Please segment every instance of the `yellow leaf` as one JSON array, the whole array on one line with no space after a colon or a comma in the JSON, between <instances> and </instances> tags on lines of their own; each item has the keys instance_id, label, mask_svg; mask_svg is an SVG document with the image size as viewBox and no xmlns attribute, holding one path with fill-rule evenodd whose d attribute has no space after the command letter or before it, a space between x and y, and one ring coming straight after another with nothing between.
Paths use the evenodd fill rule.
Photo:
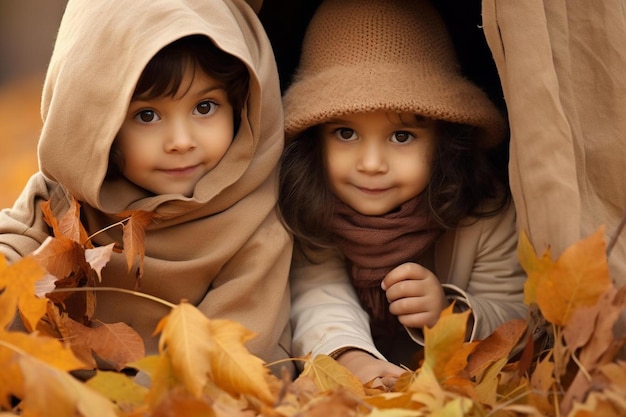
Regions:
<instances>
[{"instance_id":1,"label":"yellow leaf","mask_svg":"<svg viewBox=\"0 0 626 417\"><path fill-rule=\"evenodd\" d=\"M436 324L432 328L424 327L424 358L425 364L429 366L439 381L442 382L449 378L458 375L466 366L469 355L475 347L477 343L466 343L467 320L470 314L469 310L461 313L453 314L453 303L449 307L444 310Z\"/></svg>"},{"instance_id":2,"label":"yellow leaf","mask_svg":"<svg viewBox=\"0 0 626 417\"><path fill-rule=\"evenodd\" d=\"M24 416L44 416L67 417L83 416L96 417L118 417L116 405L67 373L51 367L31 356L20 356L19 362L24 378L24 395L20 404Z\"/></svg>"},{"instance_id":3,"label":"yellow leaf","mask_svg":"<svg viewBox=\"0 0 626 417\"><path fill-rule=\"evenodd\" d=\"M0 409L10 409L11 407L9 399L12 394L20 399L23 395L23 378L17 362L17 353L14 351L0 344L0 369L2 370L0 373Z\"/></svg>"},{"instance_id":4,"label":"yellow leaf","mask_svg":"<svg viewBox=\"0 0 626 417\"><path fill-rule=\"evenodd\" d=\"M44 362L50 366L63 371L67 371L81 369L86 369L85 365L77 359L69 347L62 344L59 340L34 334L27 334L20 332L8 332L0 331L0 346L3 346L21 354L25 354Z\"/></svg>"},{"instance_id":5,"label":"yellow leaf","mask_svg":"<svg viewBox=\"0 0 626 417\"><path fill-rule=\"evenodd\" d=\"M546 320L560 326L565 326L576 308L594 306L601 295L605 293L611 284L606 255L606 246L604 240L604 227L600 227L594 234L574 244L567 249L563 253L547 272L545 277L538 282L536 291L537 303Z\"/></svg>"},{"instance_id":6,"label":"yellow leaf","mask_svg":"<svg viewBox=\"0 0 626 417\"><path fill-rule=\"evenodd\" d=\"M365 397L365 390L360 380L353 375L349 370L341 365L329 356L325 355L318 355L312 360L307 361L301 376L304 377L308 376L312 378L321 392L330 391L338 387L342 387L355 394L360 397Z\"/></svg>"},{"instance_id":7,"label":"yellow leaf","mask_svg":"<svg viewBox=\"0 0 626 417\"><path fill-rule=\"evenodd\" d=\"M6 328L12 321L15 317L16 309L19 308L26 327L30 330L34 329L37 323L46 312L47 299L35 297L35 282L44 276L45 272L32 257L27 256L9 266L6 265L6 261L4 255L0 254L0 298L0 329Z\"/></svg>"},{"instance_id":8,"label":"yellow leaf","mask_svg":"<svg viewBox=\"0 0 626 417\"><path fill-rule=\"evenodd\" d=\"M136 406L142 405L145 401L148 389L139 385L131 378L122 373L98 371L95 376L89 379L85 384L105 397L117 404L121 406L129 405Z\"/></svg>"},{"instance_id":9,"label":"yellow leaf","mask_svg":"<svg viewBox=\"0 0 626 417\"><path fill-rule=\"evenodd\" d=\"M255 335L236 322L225 320L210 320L192 305L183 302L177 306L159 323L157 330L162 332L159 342L160 352L165 353L170 359L173 373L193 395L200 396L209 378L218 386L233 394L250 394L267 403L272 403L274 399L266 379L268 372L261 359L250 354L243 344Z\"/></svg>"},{"instance_id":10,"label":"yellow leaf","mask_svg":"<svg viewBox=\"0 0 626 417\"><path fill-rule=\"evenodd\" d=\"M484 375L478 384L476 385L475 390L477 396L481 404L495 405L497 397L497 392L499 380L498 376L502 369L506 364L509 357L505 355L495 362L494 362L485 370Z\"/></svg>"},{"instance_id":11,"label":"yellow leaf","mask_svg":"<svg viewBox=\"0 0 626 417\"><path fill-rule=\"evenodd\" d=\"M547 248L543 255L538 259L536 252L523 229L519 236L517 252L520 264L527 274L527 279L524 286L524 301L528 306L536 302L537 286L539 282L543 281L547 272L552 267L552 262L550 252L550 248Z\"/></svg>"}]
</instances>

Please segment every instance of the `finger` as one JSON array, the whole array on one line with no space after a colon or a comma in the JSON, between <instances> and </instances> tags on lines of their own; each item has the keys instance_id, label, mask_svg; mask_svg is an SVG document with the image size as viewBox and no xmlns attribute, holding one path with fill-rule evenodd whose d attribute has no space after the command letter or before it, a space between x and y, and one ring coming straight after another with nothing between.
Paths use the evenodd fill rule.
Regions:
<instances>
[{"instance_id":1,"label":"finger","mask_svg":"<svg viewBox=\"0 0 626 417\"><path fill-rule=\"evenodd\" d=\"M396 283L409 279L416 280L424 279L428 270L417 263L407 262L391 270L382 281L381 286L384 291Z\"/></svg>"}]
</instances>

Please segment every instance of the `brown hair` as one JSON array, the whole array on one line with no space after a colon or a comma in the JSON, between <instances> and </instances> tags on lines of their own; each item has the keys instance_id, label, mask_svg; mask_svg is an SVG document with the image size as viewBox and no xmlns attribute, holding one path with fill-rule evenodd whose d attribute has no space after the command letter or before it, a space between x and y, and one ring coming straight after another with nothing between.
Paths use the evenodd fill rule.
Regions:
<instances>
[{"instance_id":1,"label":"brown hair","mask_svg":"<svg viewBox=\"0 0 626 417\"><path fill-rule=\"evenodd\" d=\"M471 126L439 121L437 127L438 135L431 179L425 192L430 213L438 224L447 229L456 228L460 221L468 216L485 217L492 216L504 210L510 202L510 194L504 172L500 172L485 149L480 148L475 137L477 129ZM334 247L333 236L330 224L333 213L334 197L329 187L322 156L322 142L319 138L319 124L302 132L287 145L281 159L279 205L282 219L286 226L302 244L313 247ZM497 204L487 212L479 204L487 199L495 199Z\"/></svg>"},{"instance_id":2,"label":"brown hair","mask_svg":"<svg viewBox=\"0 0 626 417\"><path fill-rule=\"evenodd\" d=\"M240 60L216 47L210 39L202 35L191 35L177 40L162 48L148 63L144 69L136 85L132 98L140 97L147 100L159 97L174 97L179 91L185 72L189 68L198 68L211 77L223 83L230 103L233 107L234 123L234 131L237 131L241 122L241 114L248 95L249 83L249 74L247 68ZM109 156L109 168L107 174L108 179L120 177L124 164L123 155L116 149L114 143Z\"/></svg>"}]
</instances>

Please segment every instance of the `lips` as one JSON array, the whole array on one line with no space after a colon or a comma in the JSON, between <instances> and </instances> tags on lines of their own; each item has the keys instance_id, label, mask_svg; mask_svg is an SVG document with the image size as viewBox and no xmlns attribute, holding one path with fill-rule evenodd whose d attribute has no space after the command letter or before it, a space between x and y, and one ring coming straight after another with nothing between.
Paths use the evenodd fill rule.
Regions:
<instances>
[{"instance_id":1,"label":"lips","mask_svg":"<svg viewBox=\"0 0 626 417\"><path fill-rule=\"evenodd\" d=\"M169 175L176 176L187 176L192 174L195 172L199 165L192 165L194 166L189 166L181 168L165 169L160 169L159 171L163 172Z\"/></svg>"}]
</instances>

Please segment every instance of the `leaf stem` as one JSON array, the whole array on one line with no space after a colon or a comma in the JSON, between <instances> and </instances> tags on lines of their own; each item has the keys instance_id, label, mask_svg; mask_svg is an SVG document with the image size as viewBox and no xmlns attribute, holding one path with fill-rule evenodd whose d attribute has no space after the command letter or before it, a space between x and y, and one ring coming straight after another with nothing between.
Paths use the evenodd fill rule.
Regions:
<instances>
[{"instance_id":1,"label":"leaf stem","mask_svg":"<svg viewBox=\"0 0 626 417\"><path fill-rule=\"evenodd\" d=\"M124 222L128 221L131 217L128 217L115 223L109 225L103 228L98 230L92 234L93 235L88 236L87 241L91 241L93 237L101 233L118 226L123 226ZM82 243L85 244L86 242Z\"/></svg>"},{"instance_id":2,"label":"leaf stem","mask_svg":"<svg viewBox=\"0 0 626 417\"><path fill-rule=\"evenodd\" d=\"M157 297L144 293L136 291L129 290L121 288L111 287L77 287L73 288L58 288L50 292L52 293L69 292L79 292L100 291L119 292L136 296L144 298L164 305L170 308L176 307L176 305Z\"/></svg>"}]
</instances>

